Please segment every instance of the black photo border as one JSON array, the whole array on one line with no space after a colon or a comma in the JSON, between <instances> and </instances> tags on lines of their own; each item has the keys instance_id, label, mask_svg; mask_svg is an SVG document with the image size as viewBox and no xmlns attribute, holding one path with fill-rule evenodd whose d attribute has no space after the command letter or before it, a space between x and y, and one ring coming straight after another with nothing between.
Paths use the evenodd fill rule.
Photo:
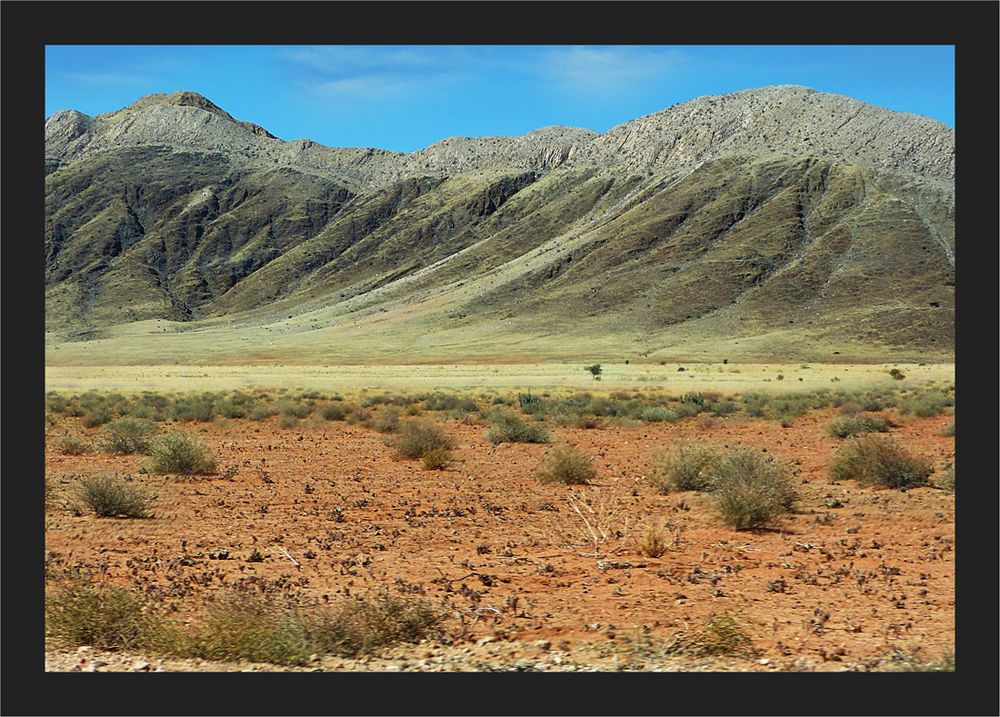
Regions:
<instances>
[{"instance_id":1,"label":"black photo border","mask_svg":"<svg viewBox=\"0 0 1000 717\"><path fill-rule=\"evenodd\" d=\"M998 2L13 2L2 3L2 266L3 364L2 551L2 714L47 715L513 714L914 715L998 715L998 485L997 474L998 226ZM956 383L961 426L956 443L965 478L957 495L957 669L955 673L607 674L302 674L89 674L45 672L42 640L44 525L42 519L44 353L43 196L44 47L48 44L859 44L936 44L956 47L957 259Z\"/></svg>"}]
</instances>

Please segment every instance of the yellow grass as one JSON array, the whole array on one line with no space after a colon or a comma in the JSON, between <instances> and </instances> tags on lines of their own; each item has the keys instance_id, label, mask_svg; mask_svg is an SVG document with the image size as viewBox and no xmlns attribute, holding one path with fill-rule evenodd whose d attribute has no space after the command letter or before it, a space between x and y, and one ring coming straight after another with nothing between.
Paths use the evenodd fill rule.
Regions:
<instances>
[{"instance_id":1,"label":"yellow grass","mask_svg":"<svg viewBox=\"0 0 1000 717\"><path fill-rule=\"evenodd\" d=\"M582 389L600 392L611 390L653 390L673 394L711 390L729 394L749 392L790 393L822 389L851 390L878 388L898 388L935 383L954 383L954 364L805 364L797 364L683 363L603 364L602 381L595 381L581 363L553 363L457 364L295 365L46 366L46 390L77 392L92 390L218 391L245 388L296 388L347 392L366 388L402 391L440 389L470 390L488 388L503 390ZM897 382L887 374L891 368L899 368L907 378Z\"/></svg>"}]
</instances>

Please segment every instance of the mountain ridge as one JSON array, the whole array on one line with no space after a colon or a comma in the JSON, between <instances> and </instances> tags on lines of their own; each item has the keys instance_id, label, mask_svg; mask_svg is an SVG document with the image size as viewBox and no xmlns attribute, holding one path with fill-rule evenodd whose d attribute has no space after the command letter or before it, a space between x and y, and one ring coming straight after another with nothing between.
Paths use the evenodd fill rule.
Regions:
<instances>
[{"instance_id":1,"label":"mountain ridge","mask_svg":"<svg viewBox=\"0 0 1000 717\"><path fill-rule=\"evenodd\" d=\"M115 112L90 117L70 109L46 119L46 321L50 345L66 358L74 341L111 340L113 355L130 355L123 338L147 326L151 351L176 355L177 339L194 331L213 336L213 345L189 349L192 354L223 360L237 350L228 329L295 356L314 357L326 342L350 335L355 344L343 355L390 356L400 336L423 357L503 354L498 343L557 357L569 349L550 339L554 331L591 345L631 343L639 355L656 356L699 341L732 352L764 335L782 336L772 349L829 355L834 345L888 355L900 350L938 356L954 345L954 131L935 121L796 86L777 86L688 101L598 133L576 127L548 126L517 137L450 137L408 154L368 148L329 148L306 139L285 142L190 91L146 96Z\"/></svg>"}]
</instances>

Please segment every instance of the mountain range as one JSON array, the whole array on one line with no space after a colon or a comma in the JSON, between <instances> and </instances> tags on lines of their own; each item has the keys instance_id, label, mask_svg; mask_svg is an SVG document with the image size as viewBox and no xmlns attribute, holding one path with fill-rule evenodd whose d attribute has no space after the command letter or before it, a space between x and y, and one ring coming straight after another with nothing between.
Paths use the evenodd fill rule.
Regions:
<instances>
[{"instance_id":1,"label":"mountain range","mask_svg":"<svg viewBox=\"0 0 1000 717\"><path fill-rule=\"evenodd\" d=\"M431 361L560 359L715 360L722 356L769 360L952 359L954 340L954 129L932 120L797 86L774 86L688 101L599 133L554 125L517 137L453 137L408 154L369 148L333 148L308 140L282 141L257 124L241 121L195 92L149 95L116 112L91 117L70 109L45 120L45 261L47 362L60 363Z\"/></svg>"}]
</instances>

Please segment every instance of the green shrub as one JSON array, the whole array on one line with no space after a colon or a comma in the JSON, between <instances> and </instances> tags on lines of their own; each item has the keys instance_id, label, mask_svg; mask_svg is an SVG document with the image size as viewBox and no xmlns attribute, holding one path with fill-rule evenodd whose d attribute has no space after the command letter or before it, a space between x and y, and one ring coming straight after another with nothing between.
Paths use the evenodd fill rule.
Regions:
<instances>
[{"instance_id":1,"label":"green shrub","mask_svg":"<svg viewBox=\"0 0 1000 717\"><path fill-rule=\"evenodd\" d=\"M143 490L122 479L110 476L98 476L85 479L79 487L79 499L99 517L150 518L149 509L156 498Z\"/></svg>"},{"instance_id":2,"label":"green shrub","mask_svg":"<svg viewBox=\"0 0 1000 717\"><path fill-rule=\"evenodd\" d=\"M209 422L214 418L215 414L214 398L207 393L200 396L189 396L178 399L173 405L173 417L176 421L189 422Z\"/></svg>"},{"instance_id":3,"label":"green shrub","mask_svg":"<svg viewBox=\"0 0 1000 717\"><path fill-rule=\"evenodd\" d=\"M92 585L76 581L52 591L46 596L45 613L45 630L56 644L64 647L89 646L102 650L138 650L157 651L162 648L169 633L165 623L158 615L147 609L138 595L121 587Z\"/></svg>"},{"instance_id":4,"label":"green shrub","mask_svg":"<svg viewBox=\"0 0 1000 717\"><path fill-rule=\"evenodd\" d=\"M492 426L487 430L486 438L494 444L505 442L520 443L549 443L549 437L545 427L537 423L530 424L514 414L506 411L496 410L491 417Z\"/></svg>"},{"instance_id":5,"label":"green shrub","mask_svg":"<svg viewBox=\"0 0 1000 717\"><path fill-rule=\"evenodd\" d=\"M110 413L102 407L88 411L82 417L82 424L86 427L91 428L103 425L109 422L112 418Z\"/></svg>"},{"instance_id":6,"label":"green shrub","mask_svg":"<svg viewBox=\"0 0 1000 717\"><path fill-rule=\"evenodd\" d=\"M831 465L829 473L832 480L836 482L843 480L856 480L860 485L902 489L926 485L932 470L931 464L923 458L913 456L889 439L871 435L865 435L852 440L841 449Z\"/></svg>"},{"instance_id":7,"label":"green shrub","mask_svg":"<svg viewBox=\"0 0 1000 717\"><path fill-rule=\"evenodd\" d=\"M80 455L92 452L94 449L91 444L78 436L66 433L60 440L60 449L63 454L70 455Z\"/></svg>"},{"instance_id":8,"label":"green shrub","mask_svg":"<svg viewBox=\"0 0 1000 717\"><path fill-rule=\"evenodd\" d=\"M717 450L705 446L695 445L682 445L674 452L662 451L654 453L651 463L650 483L662 494L677 491L706 491L711 489L712 469L721 457Z\"/></svg>"},{"instance_id":9,"label":"green shrub","mask_svg":"<svg viewBox=\"0 0 1000 717\"><path fill-rule=\"evenodd\" d=\"M905 398L898 403L898 410L904 415L911 415L919 417L932 417L944 413L947 407L954 405L954 400L942 392L930 391L918 395Z\"/></svg>"},{"instance_id":10,"label":"green shrub","mask_svg":"<svg viewBox=\"0 0 1000 717\"><path fill-rule=\"evenodd\" d=\"M463 397L447 394L435 393L425 398L423 403L424 410L431 411L450 411L475 412L479 410L477 402L473 399L469 397Z\"/></svg>"},{"instance_id":11,"label":"green shrub","mask_svg":"<svg viewBox=\"0 0 1000 717\"><path fill-rule=\"evenodd\" d=\"M131 418L121 418L106 424L104 434L101 438L99 444L102 450L116 455L140 453L148 453L150 446L150 438L156 431L155 425L147 421Z\"/></svg>"},{"instance_id":12,"label":"green shrub","mask_svg":"<svg viewBox=\"0 0 1000 717\"><path fill-rule=\"evenodd\" d=\"M890 423L879 417L868 416L860 413L855 413L839 417L827 425L827 433L832 436L842 438L858 435L864 433L888 432Z\"/></svg>"},{"instance_id":13,"label":"green shrub","mask_svg":"<svg viewBox=\"0 0 1000 717\"><path fill-rule=\"evenodd\" d=\"M175 473L183 475L214 475L216 468L215 460L209 456L207 446L197 437L181 432L173 432L160 437L153 445L151 453L150 471L157 473Z\"/></svg>"},{"instance_id":14,"label":"green shrub","mask_svg":"<svg viewBox=\"0 0 1000 717\"><path fill-rule=\"evenodd\" d=\"M299 419L307 417L312 413L312 407L304 403L289 399L278 402L278 409L282 416L287 416Z\"/></svg>"},{"instance_id":15,"label":"green shrub","mask_svg":"<svg viewBox=\"0 0 1000 717\"><path fill-rule=\"evenodd\" d=\"M412 459L422 459L426 456L438 452L436 456L441 457L441 451L448 452L453 448L453 443L441 427L424 420L411 420L402 424L397 434L391 442L399 458Z\"/></svg>"},{"instance_id":16,"label":"green shrub","mask_svg":"<svg viewBox=\"0 0 1000 717\"><path fill-rule=\"evenodd\" d=\"M542 483L587 484L596 476L596 471L589 456L573 446L555 447L544 459L535 470L535 477Z\"/></svg>"},{"instance_id":17,"label":"green shrub","mask_svg":"<svg viewBox=\"0 0 1000 717\"><path fill-rule=\"evenodd\" d=\"M333 402L324 405L320 410L320 414L325 420L332 421L340 421L344 420L351 410L349 406L345 405L341 402Z\"/></svg>"},{"instance_id":18,"label":"green shrub","mask_svg":"<svg viewBox=\"0 0 1000 717\"><path fill-rule=\"evenodd\" d=\"M956 435L955 430L955 422L953 419L949 424L942 428L941 435L947 437L953 437Z\"/></svg>"},{"instance_id":19,"label":"green shrub","mask_svg":"<svg viewBox=\"0 0 1000 717\"><path fill-rule=\"evenodd\" d=\"M254 405L251 409L249 415L250 420L255 421L260 421L265 420L277 413L277 409L267 403L259 402Z\"/></svg>"},{"instance_id":20,"label":"green shrub","mask_svg":"<svg viewBox=\"0 0 1000 717\"><path fill-rule=\"evenodd\" d=\"M367 416L363 421L363 424L382 433L396 433L400 428L400 417L401 411L399 407L395 406L387 406Z\"/></svg>"},{"instance_id":21,"label":"green shrub","mask_svg":"<svg viewBox=\"0 0 1000 717\"><path fill-rule=\"evenodd\" d=\"M648 422L673 422L678 420L678 415L673 411L664 407L655 406L644 409L639 415L640 420Z\"/></svg>"},{"instance_id":22,"label":"green shrub","mask_svg":"<svg viewBox=\"0 0 1000 717\"><path fill-rule=\"evenodd\" d=\"M757 451L746 448L735 448L725 453L711 469L711 486L716 506L726 523L737 530L753 530L768 526L781 515L791 511L794 503L795 493L788 475L784 469Z\"/></svg>"}]
</instances>

